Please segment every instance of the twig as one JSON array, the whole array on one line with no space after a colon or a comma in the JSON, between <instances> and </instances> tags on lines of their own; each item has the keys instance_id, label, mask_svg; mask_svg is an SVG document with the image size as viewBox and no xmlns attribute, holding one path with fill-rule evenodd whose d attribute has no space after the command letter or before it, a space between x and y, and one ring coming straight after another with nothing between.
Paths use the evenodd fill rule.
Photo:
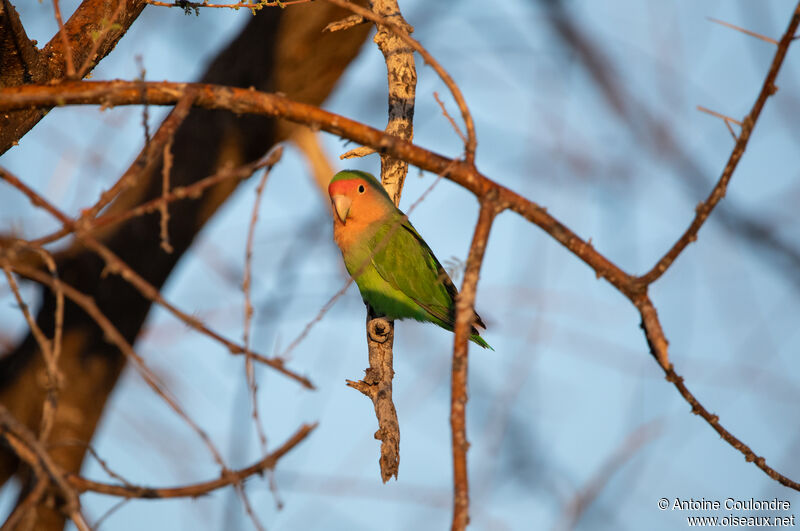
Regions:
<instances>
[{"instance_id":1,"label":"twig","mask_svg":"<svg viewBox=\"0 0 800 531\"><path fill-rule=\"evenodd\" d=\"M464 120L467 132L468 141L465 147L466 161L470 164L474 163L474 156L477 143L473 119L460 89L447 72L433 56L417 41L410 36L404 27L387 20L362 7L345 0L326 0L353 12L380 25L387 27L422 56L425 62L433 68L448 88L453 96Z\"/></svg>"},{"instance_id":2,"label":"twig","mask_svg":"<svg viewBox=\"0 0 800 531\"><path fill-rule=\"evenodd\" d=\"M793 480L781 474L766 464L765 458L757 455L753 450L721 425L718 416L709 412L689 390L684 383L684 379L671 368L665 370L667 381L673 384L685 400L690 404L692 413L700 416L730 445L744 455L747 462L752 462L772 479L789 488L800 491L800 483Z\"/></svg>"},{"instance_id":3,"label":"twig","mask_svg":"<svg viewBox=\"0 0 800 531\"><path fill-rule=\"evenodd\" d=\"M61 383L61 375L58 369L57 362L60 354L61 338L63 327L63 310L64 306L63 293L60 288L55 291L57 300L55 316L56 323L54 337L52 342L47 338L30 312L29 308L22 298L19 288L8 264L2 265L8 283L33 336L40 348L44 359L47 378L46 391L46 398L43 402L43 408L38 439L41 443L45 443L52 427L58 400L58 393ZM55 273L55 266L51 258L42 250L42 254L46 255L48 265L51 269L51 273Z\"/></svg>"},{"instance_id":4,"label":"twig","mask_svg":"<svg viewBox=\"0 0 800 531\"><path fill-rule=\"evenodd\" d=\"M0 403L0 435L19 458L27 463L35 470L44 471L52 482L58 489L64 497L63 511L75 524L78 529L82 531L88 528L80 512L80 504L78 496L74 489L66 480L62 471L36 439L27 427L15 418L4 406Z\"/></svg>"},{"instance_id":5,"label":"twig","mask_svg":"<svg viewBox=\"0 0 800 531\"><path fill-rule=\"evenodd\" d=\"M739 139L730 124L733 123L741 127L742 123L741 122L730 117L707 108L699 105L696 108L700 111L719 118L723 120L735 143Z\"/></svg>"},{"instance_id":6,"label":"twig","mask_svg":"<svg viewBox=\"0 0 800 531\"><path fill-rule=\"evenodd\" d=\"M733 118L699 105L696 108L700 111L722 119L727 123L733 123L739 126L742 126L742 122Z\"/></svg>"},{"instance_id":7,"label":"twig","mask_svg":"<svg viewBox=\"0 0 800 531\"><path fill-rule=\"evenodd\" d=\"M162 177L162 201L160 205L160 237L161 241L160 245L163 250L168 253L173 253L173 248L169 242L169 233L168 229L169 219L168 201L163 199L169 195L170 187L170 175L173 161L171 152L172 142L172 138L164 145L163 152Z\"/></svg>"},{"instance_id":8,"label":"twig","mask_svg":"<svg viewBox=\"0 0 800 531\"><path fill-rule=\"evenodd\" d=\"M660 428L660 421L651 421L639 427L627 436L620 446L609 457L590 479L583 488L578 491L563 511L561 525L556 529L573 529L576 525L585 511L601 492L613 474L634 457L639 450L659 434Z\"/></svg>"},{"instance_id":9,"label":"twig","mask_svg":"<svg viewBox=\"0 0 800 531\"><path fill-rule=\"evenodd\" d=\"M200 8L223 8L236 10L241 9L259 10L265 7L281 7L310 2L314 0L286 0L276 1L260 0L253 3L247 2L243 2L228 4L217 4L202 2L194 2L186 0L175 0L172 2L167 2L155 0L146 0L146 4L162 7L179 7L185 10L193 9L196 10Z\"/></svg>"},{"instance_id":10,"label":"twig","mask_svg":"<svg viewBox=\"0 0 800 531\"><path fill-rule=\"evenodd\" d=\"M366 156L372 154L376 152L376 150L370 147L364 146L360 146L360 147L352 149L346 152L339 156L340 160L344 160L352 158L358 158Z\"/></svg>"},{"instance_id":11,"label":"twig","mask_svg":"<svg viewBox=\"0 0 800 531\"><path fill-rule=\"evenodd\" d=\"M144 135L145 150L152 139L151 138L149 123L149 106L143 91L142 98L142 124ZM146 68L145 70L143 59L141 55L137 55L135 59L140 71L139 79L143 84L146 79Z\"/></svg>"},{"instance_id":12,"label":"twig","mask_svg":"<svg viewBox=\"0 0 800 531\"><path fill-rule=\"evenodd\" d=\"M468 444L466 432L466 414L468 371L468 341L474 318L474 305L478 279L491 227L499 210L496 202L496 193L491 193L481 199L481 208L469 252L462 287L456 301L456 320L452 366L450 423L452 435L453 479L454 488L452 530L459 531L465 530L469 522L469 489L467 459Z\"/></svg>"},{"instance_id":13,"label":"twig","mask_svg":"<svg viewBox=\"0 0 800 531\"><path fill-rule=\"evenodd\" d=\"M368 306L366 320L367 337L369 357L369 365L362 380L355 381L347 380L346 384L362 393L372 401L379 427L373 438L381 441L379 462L382 479L384 483L393 477L397 478L399 470L399 454L400 432L396 409L392 399L393 361L393 348L394 329L390 320L375 314L372 308Z\"/></svg>"},{"instance_id":14,"label":"twig","mask_svg":"<svg viewBox=\"0 0 800 531\"><path fill-rule=\"evenodd\" d=\"M187 116L193 105L194 97L192 91L188 91L180 100L161 125L152 140L146 144L134 162L109 190L105 191L94 205L83 211L81 218L86 219L93 218L112 201L127 189L132 188L140 178L148 173L160 162L165 151L165 147L170 144L176 132ZM145 81L139 82L144 87Z\"/></svg>"},{"instance_id":15,"label":"twig","mask_svg":"<svg viewBox=\"0 0 800 531\"><path fill-rule=\"evenodd\" d=\"M260 474L266 470L274 468L278 461L307 437L317 424L304 424L280 447L254 464L242 469L225 471L219 478L195 484L175 487L146 487L142 486L110 484L87 479L73 474L67 474L66 479L69 484L80 492L92 491L97 493L127 498L160 499L203 496L217 489L241 482L256 474Z\"/></svg>"},{"instance_id":16,"label":"twig","mask_svg":"<svg viewBox=\"0 0 800 531\"><path fill-rule=\"evenodd\" d=\"M413 121L415 105L417 75L413 52L391 28L377 23L377 31L374 40L384 57L387 71L388 99L388 120L384 131L409 141L413 140ZM395 204L399 205L404 181L408 171L408 163L386 154L381 154L381 182ZM391 19L393 24L407 36L413 29L404 19L396 0L371 0L370 4L374 21Z\"/></svg>"},{"instance_id":17,"label":"twig","mask_svg":"<svg viewBox=\"0 0 800 531\"><path fill-rule=\"evenodd\" d=\"M433 92L433 95L436 101L439 105L442 111L442 113L450 123L456 133L466 146L468 140L455 121L450 115L447 111L444 104L439 97L438 92Z\"/></svg>"},{"instance_id":18,"label":"twig","mask_svg":"<svg viewBox=\"0 0 800 531\"><path fill-rule=\"evenodd\" d=\"M202 439L218 464L224 469L225 465L219 452L205 431L191 419L177 401L147 366L142 358L135 351L130 344L90 297L67 284L51 277L35 269L23 266L15 266L11 268L21 275L47 286L52 290L61 289L65 296L86 312L104 332L106 338L131 360L150 388L167 403L170 408ZM4 266L9 264L0 256L0 263Z\"/></svg>"},{"instance_id":19,"label":"twig","mask_svg":"<svg viewBox=\"0 0 800 531\"><path fill-rule=\"evenodd\" d=\"M59 0L52 0L53 2L54 13L59 29L59 33L63 48L64 48L64 56L67 72L67 77L71 79L75 78L75 70L72 55L72 48L64 26L59 3Z\"/></svg>"},{"instance_id":20,"label":"twig","mask_svg":"<svg viewBox=\"0 0 800 531\"><path fill-rule=\"evenodd\" d=\"M712 17L706 17L710 21L716 23L729 28L734 29L743 33L774 45L778 45L778 41L771 38L746 29L740 27L735 25Z\"/></svg>"},{"instance_id":21,"label":"twig","mask_svg":"<svg viewBox=\"0 0 800 531\"><path fill-rule=\"evenodd\" d=\"M41 501L47 492L47 489L50 484L45 474L41 472L41 467L30 466L34 471L34 476L37 478L34 487L16 507L3 524L1 529L5 530L28 529L33 529L34 521L36 517L35 508ZM26 523L22 524L23 520Z\"/></svg>"},{"instance_id":22,"label":"twig","mask_svg":"<svg viewBox=\"0 0 800 531\"><path fill-rule=\"evenodd\" d=\"M246 242L244 276L242 283L242 289L244 296L244 310L243 343L245 350L245 362L246 382L251 391L252 413L253 419L256 426L263 454L266 453L266 447L267 441L263 426L259 415L257 393L258 388L255 376L252 354L250 347L250 335L253 313L253 308L251 300L251 285L252 255L255 230L258 219L258 213L267 179L270 173L271 167L264 171L261 179L257 186L255 198ZM278 151L283 152L279 146Z\"/></svg>"},{"instance_id":23,"label":"twig","mask_svg":"<svg viewBox=\"0 0 800 531\"><path fill-rule=\"evenodd\" d=\"M160 305L186 324L226 346L231 354L245 354L245 348L225 338L202 323L165 300L157 289L129 266L107 247L89 234L80 230L79 225L68 217L12 174L0 167L0 179L4 180L22 192L37 206L43 208L57 219L69 230L77 229L77 235L82 242L105 260L109 271L120 274L122 278L138 289L143 296ZM253 353L253 358L271 367L308 388L313 390L313 384L306 378L286 368L283 361L279 359L272 359Z\"/></svg>"},{"instance_id":24,"label":"twig","mask_svg":"<svg viewBox=\"0 0 800 531\"><path fill-rule=\"evenodd\" d=\"M130 501L130 499L123 498L116 503L102 514L96 521L93 526L95 531L99 531L99 530L103 523L113 515L116 511L120 509Z\"/></svg>"},{"instance_id":25,"label":"twig","mask_svg":"<svg viewBox=\"0 0 800 531\"><path fill-rule=\"evenodd\" d=\"M43 404L43 411L40 426L39 440L45 442L49 437L55 418L59 394L62 384L63 377L57 366L61 355L64 323L64 295L58 283L54 290L56 301L54 331L52 346L52 358L47 363L48 388L47 397ZM57 278L59 277L55 262L51 255L44 249L38 247L37 252L43 259L52 277Z\"/></svg>"},{"instance_id":26,"label":"twig","mask_svg":"<svg viewBox=\"0 0 800 531\"><path fill-rule=\"evenodd\" d=\"M344 285L324 304L314 319L313 319L307 323L299 335L290 343L286 349L276 356L279 359L290 359L292 352L307 336L315 324L321 321L324 316L333 306L338 299L345 294L348 288L352 282L352 278L348 278Z\"/></svg>"},{"instance_id":27,"label":"twig","mask_svg":"<svg viewBox=\"0 0 800 531\"><path fill-rule=\"evenodd\" d=\"M725 196L727 186L746 148L755 125L768 98L777 91L775 81L782 65L791 42L800 22L800 2L795 9L792 17L778 45L769 70L758 96L751 110L741 124L741 131L721 176L705 201L697 205L695 217L684 233L650 271L639 277L638 281L644 284L651 284L661 276L690 243L696 241L698 232L719 201Z\"/></svg>"},{"instance_id":28,"label":"twig","mask_svg":"<svg viewBox=\"0 0 800 531\"><path fill-rule=\"evenodd\" d=\"M271 166L274 162L273 156L275 152L271 152L269 157L234 168L223 168L213 175L200 180L190 185L175 188L165 195L141 204L129 210L117 213L109 213L81 223L81 229L90 233L101 228L114 225L145 214L154 212L160 209L163 204L168 204L180 200L195 199L201 195L203 191L225 180L232 179L245 179L261 168ZM30 241L31 245L43 245L57 240L74 232L75 228L62 228L55 232Z\"/></svg>"}]
</instances>

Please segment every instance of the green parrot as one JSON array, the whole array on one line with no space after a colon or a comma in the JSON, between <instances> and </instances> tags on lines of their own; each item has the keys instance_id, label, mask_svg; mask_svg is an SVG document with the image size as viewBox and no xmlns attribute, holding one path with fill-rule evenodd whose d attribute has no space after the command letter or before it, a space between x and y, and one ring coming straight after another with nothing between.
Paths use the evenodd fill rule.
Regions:
<instances>
[{"instance_id":1,"label":"green parrot","mask_svg":"<svg viewBox=\"0 0 800 531\"><path fill-rule=\"evenodd\" d=\"M363 299L375 311L391 319L411 318L424 322L431 322L452 332L455 324L455 298L458 292L450 278L429 247L404 215L395 205L379 181L369 173L353 170L345 170L334 175L328 187L328 191L334 211L334 239L341 251L348 271L358 286ZM484 348L494 349L479 335L477 328L472 327L470 340ZM486 327L476 312L473 319L479 327Z\"/></svg>"}]
</instances>

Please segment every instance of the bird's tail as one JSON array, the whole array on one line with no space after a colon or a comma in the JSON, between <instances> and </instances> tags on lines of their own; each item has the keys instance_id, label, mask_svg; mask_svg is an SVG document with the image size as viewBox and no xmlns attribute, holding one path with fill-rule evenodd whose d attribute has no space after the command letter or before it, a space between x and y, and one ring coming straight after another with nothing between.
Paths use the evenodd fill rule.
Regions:
<instances>
[{"instance_id":1,"label":"bird's tail","mask_svg":"<svg viewBox=\"0 0 800 531\"><path fill-rule=\"evenodd\" d=\"M488 349L494 351L494 350L478 333L474 333L470 336L470 340L482 347L486 349Z\"/></svg>"}]
</instances>

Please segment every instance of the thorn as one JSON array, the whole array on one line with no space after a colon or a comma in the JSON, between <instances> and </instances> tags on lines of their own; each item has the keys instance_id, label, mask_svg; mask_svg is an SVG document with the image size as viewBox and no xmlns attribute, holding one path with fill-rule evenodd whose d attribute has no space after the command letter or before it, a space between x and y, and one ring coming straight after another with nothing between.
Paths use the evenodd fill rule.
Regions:
<instances>
[{"instance_id":1,"label":"thorn","mask_svg":"<svg viewBox=\"0 0 800 531\"><path fill-rule=\"evenodd\" d=\"M695 108L700 111L706 113L737 125L742 126L742 122L738 120L732 118L728 116L709 109L699 105Z\"/></svg>"},{"instance_id":2,"label":"thorn","mask_svg":"<svg viewBox=\"0 0 800 531\"><path fill-rule=\"evenodd\" d=\"M351 150L343 154L338 157L342 160L351 158L362 157L376 152L372 147L362 146Z\"/></svg>"},{"instance_id":3,"label":"thorn","mask_svg":"<svg viewBox=\"0 0 800 531\"><path fill-rule=\"evenodd\" d=\"M745 29L727 22L722 21L711 17L707 17L707 19L713 22L729 28L734 29L741 32L745 34L759 39L777 46L779 42L771 38Z\"/></svg>"},{"instance_id":4,"label":"thorn","mask_svg":"<svg viewBox=\"0 0 800 531\"><path fill-rule=\"evenodd\" d=\"M730 124L731 123L727 120L724 121L724 122L726 126L733 138L736 143L738 140L738 138Z\"/></svg>"},{"instance_id":5,"label":"thorn","mask_svg":"<svg viewBox=\"0 0 800 531\"><path fill-rule=\"evenodd\" d=\"M348 29L366 22L363 16L355 14L347 17L341 20L335 21L328 24L323 30L323 32L327 31L332 32L344 30Z\"/></svg>"}]
</instances>

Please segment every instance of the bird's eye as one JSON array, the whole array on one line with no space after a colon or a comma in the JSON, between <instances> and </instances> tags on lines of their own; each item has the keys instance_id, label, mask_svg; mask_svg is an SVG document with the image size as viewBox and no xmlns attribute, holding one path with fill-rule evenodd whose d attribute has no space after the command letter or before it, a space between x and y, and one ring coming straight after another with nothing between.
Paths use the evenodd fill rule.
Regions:
<instances>
[{"instance_id":1,"label":"bird's eye","mask_svg":"<svg viewBox=\"0 0 800 531\"><path fill-rule=\"evenodd\" d=\"M365 188L363 184L358 186L358 191L361 195L362 194L365 192Z\"/></svg>"}]
</instances>

